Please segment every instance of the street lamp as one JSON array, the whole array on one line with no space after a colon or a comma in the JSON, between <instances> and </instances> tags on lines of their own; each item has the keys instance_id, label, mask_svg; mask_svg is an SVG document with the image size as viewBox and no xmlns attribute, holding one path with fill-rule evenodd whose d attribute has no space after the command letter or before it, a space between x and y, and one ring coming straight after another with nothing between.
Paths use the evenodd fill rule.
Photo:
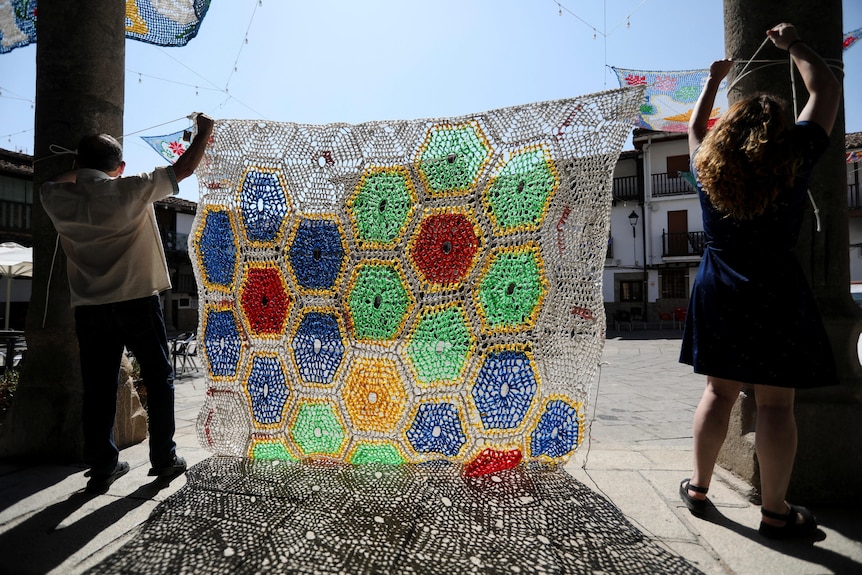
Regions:
<instances>
[{"instance_id":1,"label":"street lamp","mask_svg":"<svg viewBox=\"0 0 862 575\"><path fill-rule=\"evenodd\" d=\"M636 228L639 217L637 213L633 210L628 217L630 223L632 227L633 233L633 260L636 265L637 260L636 255L637 255L636 244Z\"/></svg>"},{"instance_id":2,"label":"street lamp","mask_svg":"<svg viewBox=\"0 0 862 575\"><path fill-rule=\"evenodd\" d=\"M646 229L644 232L644 255L643 272L642 295L641 293L643 309L642 307L641 317L644 321L644 326L646 326L647 308L647 284L646 253ZM633 210L628 218L633 230L633 253L634 265L637 265L636 232L636 227L640 216Z\"/></svg>"}]
</instances>

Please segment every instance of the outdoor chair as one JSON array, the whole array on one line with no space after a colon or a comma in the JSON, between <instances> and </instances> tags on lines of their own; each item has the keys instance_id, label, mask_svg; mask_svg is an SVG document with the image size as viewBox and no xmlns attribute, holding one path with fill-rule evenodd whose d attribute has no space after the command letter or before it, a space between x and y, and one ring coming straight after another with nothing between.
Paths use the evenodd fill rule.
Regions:
<instances>
[{"instance_id":1,"label":"outdoor chair","mask_svg":"<svg viewBox=\"0 0 862 575\"><path fill-rule=\"evenodd\" d=\"M632 307L631 310L631 320L632 324L635 322L642 324L643 329L646 330L647 324L645 315L640 307Z\"/></svg>"},{"instance_id":2,"label":"outdoor chair","mask_svg":"<svg viewBox=\"0 0 862 575\"><path fill-rule=\"evenodd\" d=\"M659 311L658 313L659 321L659 328L663 330L665 323L669 323L673 328L674 324L674 317L672 313Z\"/></svg>"},{"instance_id":3,"label":"outdoor chair","mask_svg":"<svg viewBox=\"0 0 862 575\"><path fill-rule=\"evenodd\" d=\"M685 325L687 310L688 309L680 307L681 308L675 308L673 312L673 316L675 325L679 330Z\"/></svg>"},{"instance_id":4,"label":"outdoor chair","mask_svg":"<svg viewBox=\"0 0 862 575\"><path fill-rule=\"evenodd\" d=\"M616 310L613 315L614 321L615 330L620 331L620 324L628 324L629 331L632 331L632 321L630 312L625 310Z\"/></svg>"},{"instance_id":5,"label":"outdoor chair","mask_svg":"<svg viewBox=\"0 0 862 575\"><path fill-rule=\"evenodd\" d=\"M174 341L173 346L173 358L175 377L184 374L187 368L196 372L200 369L196 361L197 355L197 344L196 333L189 332L184 334L180 334ZM176 365L179 364L179 370Z\"/></svg>"}]
</instances>

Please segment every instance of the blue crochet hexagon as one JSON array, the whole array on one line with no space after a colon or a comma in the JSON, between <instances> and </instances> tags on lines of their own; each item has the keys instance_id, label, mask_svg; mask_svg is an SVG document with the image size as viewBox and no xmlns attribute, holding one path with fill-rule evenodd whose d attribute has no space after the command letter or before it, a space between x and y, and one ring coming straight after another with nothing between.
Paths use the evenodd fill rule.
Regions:
<instances>
[{"instance_id":1,"label":"blue crochet hexagon","mask_svg":"<svg viewBox=\"0 0 862 575\"><path fill-rule=\"evenodd\" d=\"M262 355L253 357L252 366L246 384L248 394L251 404L252 414L256 423L268 426L279 424L290 392L288 388L284 371L280 360L275 356Z\"/></svg>"},{"instance_id":2,"label":"blue crochet hexagon","mask_svg":"<svg viewBox=\"0 0 862 575\"><path fill-rule=\"evenodd\" d=\"M537 381L531 361L525 352L514 350L503 350L488 354L479 370L471 392L485 430L516 429L523 421L534 399L537 389Z\"/></svg>"},{"instance_id":3,"label":"blue crochet hexagon","mask_svg":"<svg viewBox=\"0 0 862 575\"><path fill-rule=\"evenodd\" d=\"M231 378L237 375L242 347L236 316L232 310L220 310L208 309L204 321L205 328L203 342L205 356L210 367L211 374L215 377L226 377Z\"/></svg>"},{"instance_id":4,"label":"blue crochet hexagon","mask_svg":"<svg viewBox=\"0 0 862 575\"><path fill-rule=\"evenodd\" d=\"M439 453L445 456L456 456L466 442L466 437L463 431L459 410L454 404L445 402L427 402L419 405L410 428L406 432L406 436L415 450L420 453Z\"/></svg>"},{"instance_id":5,"label":"blue crochet hexagon","mask_svg":"<svg viewBox=\"0 0 862 575\"><path fill-rule=\"evenodd\" d=\"M309 290L330 290L334 287L345 261L345 253L340 232L336 223L327 219L306 219L300 222L289 249L289 261L299 286Z\"/></svg>"},{"instance_id":6,"label":"blue crochet hexagon","mask_svg":"<svg viewBox=\"0 0 862 575\"><path fill-rule=\"evenodd\" d=\"M544 455L553 458L564 457L577 447L578 443L580 427L577 409L561 400L552 400L547 403L546 408L539 421L531 437L530 444L531 454L535 457Z\"/></svg>"},{"instance_id":7,"label":"blue crochet hexagon","mask_svg":"<svg viewBox=\"0 0 862 575\"><path fill-rule=\"evenodd\" d=\"M239 198L239 206L246 237L250 242L273 242L279 238L288 211L287 196L278 174L251 169L245 173L242 183Z\"/></svg>"},{"instance_id":8,"label":"blue crochet hexagon","mask_svg":"<svg viewBox=\"0 0 862 575\"><path fill-rule=\"evenodd\" d=\"M332 384L334 380L345 353L340 327L335 316L327 313L313 311L308 313L303 317L292 341L292 350L300 378L307 384Z\"/></svg>"},{"instance_id":9,"label":"blue crochet hexagon","mask_svg":"<svg viewBox=\"0 0 862 575\"><path fill-rule=\"evenodd\" d=\"M236 240L228 211L216 210L218 211L208 211L198 240L198 249L204 280L212 284L229 287L233 284L237 263L237 253Z\"/></svg>"}]
</instances>

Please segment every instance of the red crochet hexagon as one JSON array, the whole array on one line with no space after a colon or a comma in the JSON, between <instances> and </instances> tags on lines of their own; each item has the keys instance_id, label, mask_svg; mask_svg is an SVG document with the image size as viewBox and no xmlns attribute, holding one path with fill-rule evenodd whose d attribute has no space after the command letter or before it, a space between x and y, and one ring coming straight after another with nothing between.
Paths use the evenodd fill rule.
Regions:
<instances>
[{"instance_id":1,"label":"red crochet hexagon","mask_svg":"<svg viewBox=\"0 0 862 575\"><path fill-rule=\"evenodd\" d=\"M411 255L415 264L430 284L449 284L461 281L469 272L479 245L479 240L476 235L473 223L466 215L458 213L442 213L428 216L421 222L419 232L412 246Z\"/></svg>"},{"instance_id":2,"label":"red crochet hexagon","mask_svg":"<svg viewBox=\"0 0 862 575\"><path fill-rule=\"evenodd\" d=\"M291 300L285 290L284 281L279 271L273 267L249 267L242 283L240 302L243 311L251 331L257 334L274 335L281 334L284 330Z\"/></svg>"},{"instance_id":3,"label":"red crochet hexagon","mask_svg":"<svg viewBox=\"0 0 862 575\"><path fill-rule=\"evenodd\" d=\"M516 467L522 461L522 452L518 449L513 449L506 451L495 450L490 448L486 448L464 467L464 474L469 477L475 477L482 476L508 469Z\"/></svg>"}]
</instances>

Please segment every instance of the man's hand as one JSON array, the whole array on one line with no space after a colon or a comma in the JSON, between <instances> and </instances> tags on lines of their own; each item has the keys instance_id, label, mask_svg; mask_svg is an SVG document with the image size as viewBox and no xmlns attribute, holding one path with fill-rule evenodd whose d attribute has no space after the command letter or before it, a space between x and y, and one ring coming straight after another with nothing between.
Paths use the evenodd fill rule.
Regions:
<instances>
[{"instance_id":1,"label":"man's hand","mask_svg":"<svg viewBox=\"0 0 862 575\"><path fill-rule=\"evenodd\" d=\"M214 120L210 117L202 113L195 114L195 121L197 132L190 146L179 158L173 166L173 171L178 182L192 175L203 157L207 145L214 127Z\"/></svg>"},{"instance_id":2,"label":"man's hand","mask_svg":"<svg viewBox=\"0 0 862 575\"><path fill-rule=\"evenodd\" d=\"M212 131L214 124L214 120L210 117L203 113L197 113L195 117L195 122L198 134L204 134L208 136Z\"/></svg>"}]
</instances>

